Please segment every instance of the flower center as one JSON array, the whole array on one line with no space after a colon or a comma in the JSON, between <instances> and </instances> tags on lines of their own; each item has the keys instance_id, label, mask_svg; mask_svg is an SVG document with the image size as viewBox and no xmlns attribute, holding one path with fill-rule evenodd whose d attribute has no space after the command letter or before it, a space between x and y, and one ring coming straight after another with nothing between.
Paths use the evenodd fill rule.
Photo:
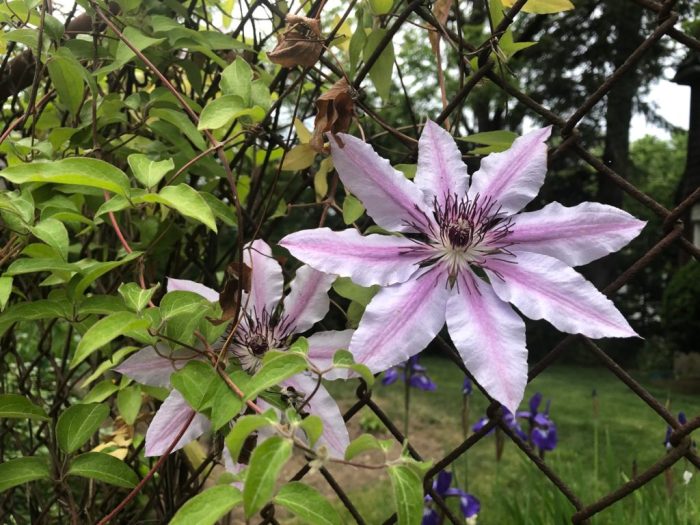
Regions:
<instances>
[{"instance_id":1,"label":"flower center","mask_svg":"<svg viewBox=\"0 0 700 525\"><path fill-rule=\"evenodd\" d=\"M494 199L477 195L471 199L466 196L460 197L455 194L447 196L443 205L435 198L433 214L439 230L432 233L432 245L440 251L441 255L440 259L448 264L450 275L455 278L460 269L464 269L470 265L480 266L484 264L486 256L506 252L509 245L506 239L511 230L512 220L502 212L500 207Z\"/></svg>"},{"instance_id":2,"label":"flower center","mask_svg":"<svg viewBox=\"0 0 700 525\"><path fill-rule=\"evenodd\" d=\"M260 367L265 353L271 348L281 348L281 342L284 338L280 334L277 320L265 310L260 315L248 313L237 328L237 332L234 336L231 351L238 360L242 368L253 375Z\"/></svg>"}]
</instances>

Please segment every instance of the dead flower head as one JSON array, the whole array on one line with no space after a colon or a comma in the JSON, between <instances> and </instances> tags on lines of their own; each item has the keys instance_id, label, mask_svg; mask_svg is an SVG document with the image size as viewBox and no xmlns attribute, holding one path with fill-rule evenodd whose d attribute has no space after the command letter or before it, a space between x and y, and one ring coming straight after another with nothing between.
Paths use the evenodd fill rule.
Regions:
<instances>
[{"instance_id":1,"label":"dead flower head","mask_svg":"<svg viewBox=\"0 0 700 525\"><path fill-rule=\"evenodd\" d=\"M276 47L267 55L273 63L289 68L299 65L305 67L312 67L318 59L323 48L323 42L321 36L319 19L288 14L285 19L288 27L280 36Z\"/></svg>"},{"instance_id":2,"label":"dead flower head","mask_svg":"<svg viewBox=\"0 0 700 525\"><path fill-rule=\"evenodd\" d=\"M315 120L314 132L309 144L317 151L322 153L324 149L324 133L329 132L334 134L346 132L349 127L353 117L355 92L354 88L348 83L347 79L343 78L337 82L326 92L321 95L316 101L317 112Z\"/></svg>"}]
</instances>

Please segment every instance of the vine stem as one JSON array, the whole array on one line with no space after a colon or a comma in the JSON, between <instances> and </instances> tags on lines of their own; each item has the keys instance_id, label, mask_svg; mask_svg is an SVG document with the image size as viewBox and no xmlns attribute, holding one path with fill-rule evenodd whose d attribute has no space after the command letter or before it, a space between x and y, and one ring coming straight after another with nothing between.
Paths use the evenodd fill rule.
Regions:
<instances>
[{"instance_id":1,"label":"vine stem","mask_svg":"<svg viewBox=\"0 0 700 525\"><path fill-rule=\"evenodd\" d=\"M97 525L106 525L113 519L136 497L146 484L161 467L169 455L182 438L192 422L197 412L193 411L176 437L156 463L130 493L106 516L99 521Z\"/></svg>"}]
</instances>

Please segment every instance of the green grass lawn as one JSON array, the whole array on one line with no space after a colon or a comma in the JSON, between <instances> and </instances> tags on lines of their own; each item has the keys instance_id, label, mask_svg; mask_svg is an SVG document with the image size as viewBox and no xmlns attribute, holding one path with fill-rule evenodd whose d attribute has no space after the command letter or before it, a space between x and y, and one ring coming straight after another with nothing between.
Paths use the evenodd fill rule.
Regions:
<instances>
[{"instance_id":1,"label":"green grass lawn","mask_svg":"<svg viewBox=\"0 0 700 525\"><path fill-rule=\"evenodd\" d=\"M573 490L585 504L591 503L624 483L636 469L640 473L664 455L665 422L621 382L606 369L568 366L555 366L545 371L528 386L523 407L532 394L538 391L551 401L550 415L557 425L559 444L555 451L546 455L545 460ZM495 460L495 436L491 435L482 440L458 460L453 469L461 487L466 488L481 500L482 508L478 518L479 524L534 524L569 523L574 509L549 481L514 444L507 442L501 461ZM439 388L434 392L411 391L410 440L424 457L438 459L462 441L462 374L451 362L438 357L426 357L421 360ZM598 524L689 524L700 524L700 474L684 459L675 465L668 478L662 475L634 494L597 515L591 522ZM381 523L388 515L389 487L385 480L371 484L361 483L347 491L370 523ZM404 418L404 388L400 381L386 388L377 383L373 398L402 429ZM653 395L676 413L682 409L690 418L700 413L700 396L678 394L645 384ZM483 415L487 405L485 398L476 391L470 398L470 425ZM339 381L328 386L344 407L354 400L354 391ZM362 411L355 419L364 421L364 431L376 423L368 412ZM695 473L689 485L683 484L682 475L686 469ZM598 416L594 418L593 389L597 392ZM674 487L669 491L669 479Z\"/></svg>"}]
</instances>

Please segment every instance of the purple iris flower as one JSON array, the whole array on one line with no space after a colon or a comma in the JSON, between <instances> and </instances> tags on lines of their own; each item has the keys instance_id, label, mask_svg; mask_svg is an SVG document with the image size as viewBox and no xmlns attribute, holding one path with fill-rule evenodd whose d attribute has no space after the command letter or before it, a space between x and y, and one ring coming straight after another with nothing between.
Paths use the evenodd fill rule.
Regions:
<instances>
[{"instance_id":1,"label":"purple iris flower","mask_svg":"<svg viewBox=\"0 0 700 525\"><path fill-rule=\"evenodd\" d=\"M522 440L527 441L528 436L520 426L516 418L505 406L501 405L503 412L503 416L502 418L505 424ZM472 427L472 429L475 433L479 431L490 421L488 417L480 418ZM491 429L488 433L489 435L495 430Z\"/></svg>"},{"instance_id":2,"label":"purple iris flower","mask_svg":"<svg viewBox=\"0 0 700 525\"><path fill-rule=\"evenodd\" d=\"M673 445L670 442L670 438L673 431L672 426L667 426L665 439L664 444L667 450L671 449ZM682 425L687 424L687 419L685 413L682 411L678 413L678 422Z\"/></svg>"},{"instance_id":3,"label":"purple iris flower","mask_svg":"<svg viewBox=\"0 0 700 525\"><path fill-rule=\"evenodd\" d=\"M450 487L452 480L452 474L445 471L440 471L432 486L433 490L444 499L450 497L459 497L460 501L460 509L465 519L475 516L480 510L480 502L476 497L458 488ZM429 495L424 496L425 507L423 515L422 525L439 525L441 522L440 512L433 507L433 498Z\"/></svg>"},{"instance_id":4,"label":"purple iris flower","mask_svg":"<svg viewBox=\"0 0 700 525\"><path fill-rule=\"evenodd\" d=\"M528 421L530 425L530 432L529 441L537 447L541 454L546 451L551 451L555 449L558 441L557 431L555 423L550 419L549 414L550 404L551 400L548 400L544 412L540 412L539 409L543 397L541 393L537 392L529 399L529 411L518 411L516 414L517 417Z\"/></svg>"},{"instance_id":5,"label":"purple iris flower","mask_svg":"<svg viewBox=\"0 0 700 525\"><path fill-rule=\"evenodd\" d=\"M388 369L381 381L383 385L387 386L396 382L400 377L412 387L420 389L424 391L435 391L437 386L427 375L427 369L418 363L418 356L413 356L407 361L395 367Z\"/></svg>"},{"instance_id":6,"label":"purple iris flower","mask_svg":"<svg viewBox=\"0 0 700 525\"><path fill-rule=\"evenodd\" d=\"M471 395L473 388L472 384L469 378L465 377L462 390L463 395Z\"/></svg>"}]
</instances>

